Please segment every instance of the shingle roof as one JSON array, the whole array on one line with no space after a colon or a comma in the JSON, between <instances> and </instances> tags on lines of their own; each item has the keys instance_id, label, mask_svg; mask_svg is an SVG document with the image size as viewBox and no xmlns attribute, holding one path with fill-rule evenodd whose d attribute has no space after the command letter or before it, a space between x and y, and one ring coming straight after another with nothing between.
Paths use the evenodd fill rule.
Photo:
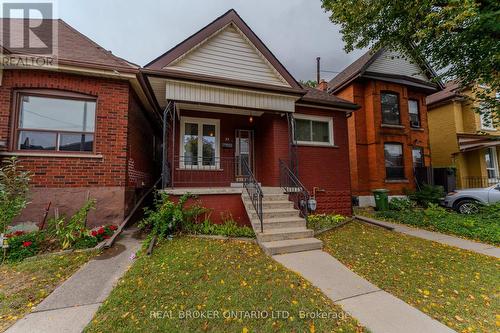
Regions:
<instances>
[{"instance_id":1,"label":"shingle roof","mask_svg":"<svg viewBox=\"0 0 500 333\"><path fill-rule=\"evenodd\" d=\"M362 72L372 60L372 58L379 52L374 52L371 50L369 50L359 58L348 66L341 72L335 76L332 80L329 81L328 86L330 90L334 90L338 88L342 85Z\"/></svg>"},{"instance_id":2,"label":"shingle roof","mask_svg":"<svg viewBox=\"0 0 500 333\"><path fill-rule=\"evenodd\" d=\"M56 26L58 38L57 42L53 41L59 63L69 64L76 66L102 68L113 70L130 71L137 71L139 66L114 55L109 51L105 49L72 27L61 19L55 19L51 22ZM23 31L20 24L10 24L11 29L10 34L10 38L16 40L21 41ZM39 32L42 33L50 34L51 25L41 26L48 30ZM11 19L1 18L0 23L2 26L5 20L16 20L20 21L24 19ZM12 51L4 47L7 52Z\"/></svg>"},{"instance_id":3,"label":"shingle roof","mask_svg":"<svg viewBox=\"0 0 500 333\"><path fill-rule=\"evenodd\" d=\"M308 92L298 101L308 102L313 103L340 107L353 110L360 108L358 105L346 100L330 94L328 92L313 88L302 85L302 88Z\"/></svg>"},{"instance_id":4,"label":"shingle roof","mask_svg":"<svg viewBox=\"0 0 500 333\"><path fill-rule=\"evenodd\" d=\"M433 104L447 100L456 97L461 97L461 87L459 81L450 81L448 82L447 82L444 89L427 97L426 100L426 104L429 106Z\"/></svg>"}]
</instances>

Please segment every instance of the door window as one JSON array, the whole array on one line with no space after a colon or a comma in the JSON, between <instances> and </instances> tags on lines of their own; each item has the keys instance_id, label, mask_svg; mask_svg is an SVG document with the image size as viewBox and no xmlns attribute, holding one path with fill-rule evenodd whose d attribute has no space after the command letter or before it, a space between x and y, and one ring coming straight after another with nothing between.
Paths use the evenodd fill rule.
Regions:
<instances>
[{"instance_id":1,"label":"door window","mask_svg":"<svg viewBox=\"0 0 500 333\"><path fill-rule=\"evenodd\" d=\"M499 174L498 160L497 155L496 148L487 148L485 152L485 157L486 167L488 178L490 183L493 183L498 182Z\"/></svg>"}]
</instances>

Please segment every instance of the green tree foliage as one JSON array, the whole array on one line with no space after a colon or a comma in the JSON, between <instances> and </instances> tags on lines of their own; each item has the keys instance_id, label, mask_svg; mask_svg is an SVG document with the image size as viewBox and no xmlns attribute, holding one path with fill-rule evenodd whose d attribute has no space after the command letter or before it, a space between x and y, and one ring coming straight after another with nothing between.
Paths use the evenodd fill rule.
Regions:
<instances>
[{"instance_id":1,"label":"green tree foliage","mask_svg":"<svg viewBox=\"0 0 500 333\"><path fill-rule=\"evenodd\" d=\"M304 86L312 88L315 88L317 85L317 81L313 80L308 80L306 81L300 81L300 83Z\"/></svg>"},{"instance_id":2,"label":"green tree foliage","mask_svg":"<svg viewBox=\"0 0 500 333\"><path fill-rule=\"evenodd\" d=\"M431 66L440 73L440 78L444 81L452 79L459 80L464 87L472 87L477 100L481 102L483 110L493 110L493 122L500 123L500 101L495 97L495 93L500 91L500 2L496 0L377 0L370 1L360 0L322 0L322 6L330 15L330 21L341 26L341 32L346 43L345 50L349 52L356 48L364 48L370 46L375 50L388 46L411 54L424 56Z\"/></svg>"},{"instance_id":3,"label":"green tree foliage","mask_svg":"<svg viewBox=\"0 0 500 333\"><path fill-rule=\"evenodd\" d=\"M21 213L28 203L28 195L29 189L30 173L21 170L18 160L14 157L9 159L4 160L3 164L0 168L0 233L5 233L7 227L11 224L13 219Z\"/></svg>"}]
</instances>

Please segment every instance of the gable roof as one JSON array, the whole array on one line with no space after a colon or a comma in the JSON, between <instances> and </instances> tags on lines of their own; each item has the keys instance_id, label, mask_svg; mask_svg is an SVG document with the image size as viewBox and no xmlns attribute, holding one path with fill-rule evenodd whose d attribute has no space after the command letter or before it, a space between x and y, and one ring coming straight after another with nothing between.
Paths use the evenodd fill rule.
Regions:
<instances>
[{"instance_id":1,"label":"gable roof","mask_svg":"<svg viewBox=\"0 0 500 333\"><path fill-rule=\"evenodd\" d=\"M344 99L340 98L325 91L310 87L302 85L302 86L307 92L297 103L305 102L307 104L311 103L311 104L329 107L336 107L345 108L346 113L361 108L356 104Z\"/></svg>"},{"instance_id":2,"label":"gable roof","mask_svg":"<svg viewBox=\"0 0 500 333\"><path fill-rule=\"evenodd\" d=\"M300 84L295 79L244 21L241 18L233 8L227 12L200 30L165 53L144 66L146 70L153 70L159 73L167 73L174 70L165 67L167 67L175 62L198 46L205 42L223 29L232 24L255 48L286 83L286 88L293 90L302 91ZM200 74L206 79L212 77L218 78L215 72L214 75L203 75L207 73Z\"/></svg>"},{"instance_id":3,"label":"gable roof","mask_svg":"<svg viewBox=\"0 0 500 333\"><path fill-rule=\"evenodd\" d=\"M428 107L436 104L442 102L455 98L463 97L461 94L461 88L460 81L456 80L447 82L443 90L431 95L426 98L426 103Z\"/></svg>"},{"instance_id":4,"label":"gable roof","mask_svg":"<svg viewBox=\"0 0 500 333\"><path fill-rule=\"evenodd\" d=\"M138 72L139 66L114 55L109 51L105 49L92 40L75 29L61 19L52 19L52 25L40 25L41 29L47 30L39 33L49 34L51 29L57 30L57 42L54 43L55 52L59 64L81 67L130 72ZM22 41L23 35L22 24L10 24L11 28L10 35L11 39ZM23 21L28 19L16 19L0 18L0 24L2 27L6 20L12 20ZM2 45L3 50L7 53L15 53ZM30 20L33 21L41 21L39 20Z\"/></svg>"},{"instance_id":5,"label":"gable roof","mask_svg":"<svg viewBox=\"0 0 500 333\"><path fill-rule=\"evenodd\" d=\"M387 54L392 57L391 51L386 48L382 48L377 51L369 50L359 58L348 66L328 83L329 91L334 93L340 90L355 79L363 76L376 78L401 83L413 84L422 88L426 88L432 90L436 90L442 87L440 82L436 84L429 81L437 76L427 63L422 59L416 59L419 66L423 71L429 80L425 80L421 75L411 75L411 73L406 73L398 74L397 72L393 73L384 73L381 64L377 64L377 69L371 67L376 61L380 62L382 55Z\"/></svg>"}]
</instances>

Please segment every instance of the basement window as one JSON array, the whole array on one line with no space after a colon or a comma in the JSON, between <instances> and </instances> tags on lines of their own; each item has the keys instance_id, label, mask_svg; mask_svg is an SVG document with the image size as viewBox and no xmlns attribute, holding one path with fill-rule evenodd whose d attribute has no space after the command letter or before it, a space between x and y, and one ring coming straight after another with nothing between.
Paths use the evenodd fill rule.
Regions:
<instances>
[{"instance_id":1,"label":"basement window","mask_svg":"<svg viewBox=\"0 0 500 333\"><path fill-rule=\"evenodd\" d=\"M309 115L295 114L294 138L296 143L306 145L329 146L334 146L333 133L333 122L332 118L328 117L313 116Z\"/></svg>"},{"instance_id":2,"label":"basement window","mask_svg":"<svg viewBox=\"0 0 500 333\"><path fill-rule=\"evenodd\" d=\"M16 132L17 144L17 150L36 151L59 152L94 152L94 147L96 108L96 103L95 99L82 99L48 96L29 94L21 94L18 103L18 115Z\"/></svg>"}]
</instances>

